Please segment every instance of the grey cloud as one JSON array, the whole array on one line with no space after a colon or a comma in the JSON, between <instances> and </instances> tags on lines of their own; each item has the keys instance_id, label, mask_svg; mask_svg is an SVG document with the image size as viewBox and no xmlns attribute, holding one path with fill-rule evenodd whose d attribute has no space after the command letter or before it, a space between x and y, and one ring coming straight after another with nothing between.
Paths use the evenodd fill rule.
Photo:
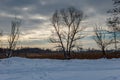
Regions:
<instances>
[{"instance_id":1,"label":"grey cloud","mask_svg":"<svg viewBox=\"0 0 120 80\"><path fill-rule=\"evenodd\" d=\"M46 22L48 22L48 20L38 19L31 19L28 17L38 14L45 16L51 17L52 13L57 9L59 9L70 6L74 6L79 9L81 9L90 17L96 16L98 14L102 15L106 15L106 11L112 7L112 0L0 0L0 13L4 13L12 15L17 15L15 16L19 15L23 17L22 30L25 31L33 29L38 27L39 24L41 24L41 25L45 23ZM8 32L10 29L10 23L12 19L13 21L13 17L7 16L8 15L4 16L0 16L0 29L3 29L3 31ZM89 8L93 8L94 9L96 13L88 11L91 9Z\"/></svg>"},{"instance_id":2,"label":"grey cloud","mask_svg":"<svg viewBox=\"0 0 120 80\"><path fill-rule=\"evenodd\" d=\"M23 11L22 13L20 9L26 7L31 8L31 11L27 11L31 14L33 14L37 13L49 15L49 13L53 12L55 9L58 9L70 6L74 6L78 8L80 8L84 10L84 8L88 8L88 10L90 6L94 7L97 11L102 12L106 9L110 7L111 7L111 2L112 4L111 0L73 0L75 1L71 0L2 0L0 3L1 7L0 5L0 8L7 12L8 10L8 13L17 13L17 14L21 13L25 14L24 13Z\"/></svg>"}]
</instances>

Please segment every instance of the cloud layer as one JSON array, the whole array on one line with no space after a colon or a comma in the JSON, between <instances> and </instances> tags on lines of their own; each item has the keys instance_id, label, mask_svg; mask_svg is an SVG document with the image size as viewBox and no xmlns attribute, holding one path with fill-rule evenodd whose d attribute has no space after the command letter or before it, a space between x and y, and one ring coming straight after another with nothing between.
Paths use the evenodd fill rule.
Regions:
<instances>
[{"instance_id":1,"label":"cloud layer","mask_svg":"<svg viewBox=\"0 0 120 80\"><path fill-rule=\"evenodd\" d=\"M50 34L51 26L50 19L52 15L56 9L59 9L71 6L73 6L84 11L84 12L87 16L87 19L84 21L88 23L87 24L86 26L93 26L93 24L99 22L101 24L102 22L103 24L105 20L107 15L106 12L108 9L112 8L112 0L0 0L0 30L3 30L5 35L9 34L11 25L11 22L14 18L16 16L22 19L22 23L21 30L22 38L24 39L23 41L31 40L31 43L35 43L36 39L38 40L42 40L41 41L40 43L37 44L40 44L42 42L43 43L45 42L43 40L47 41L47 37L48 38Z\"/></svg>"}]
</instances>

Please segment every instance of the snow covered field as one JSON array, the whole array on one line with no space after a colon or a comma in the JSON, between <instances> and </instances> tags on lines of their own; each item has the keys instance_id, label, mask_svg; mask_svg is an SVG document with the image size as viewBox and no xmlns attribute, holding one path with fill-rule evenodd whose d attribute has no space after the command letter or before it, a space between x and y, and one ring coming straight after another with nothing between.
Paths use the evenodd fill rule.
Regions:
<instances>
[{"instance_id":1,"label":"snow covered field","mask_svg":"<svg viewBox=\"0 0 120 80\"><path fill-rule=\"evenodd\" d=\"M106 60L108 59L89 60L59 60L41 59L30 59L20 58L14 57L16 58L2 59L0 61L0 80L120 80L120 59L112 59Z\"/></svg>"}]
</instances>

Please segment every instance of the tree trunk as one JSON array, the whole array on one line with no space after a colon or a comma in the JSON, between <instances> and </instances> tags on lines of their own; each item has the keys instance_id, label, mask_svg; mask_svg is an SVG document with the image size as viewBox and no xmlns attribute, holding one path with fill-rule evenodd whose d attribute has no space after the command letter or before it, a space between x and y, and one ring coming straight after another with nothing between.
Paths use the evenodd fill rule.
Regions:
<instances>
[{"instance_id":1,"label":"tree trunk","mask_svg":"<svg viewBox=\"0 0 120 80\"><path fill-rule=\"evenodd\" d=\"M64 59L67 59L67 56L65 51L64 54Z\"/></svg>"},{"instance_id":2,"label":"tree trunk","mask_svg":"<svg viewBox=\"0 0 120 80\"><path fill-rule=\"evenodd\" d=\"M106 48L102 47L102 51L104 59L105 58L107 58L106 54L105 49Z\"/></svg>"},{"instance_id":3,"label":"tree trunk","mask_svg":"<svg viewBox=\"0 0 120 80\"><path fill-rule=\"evenodd\" d=\"M71 57L69 52L67 51L65 51L64 54L64 59L70 59Z\"/></svg>"},{"instance_id":4,"label":"tree trunk","mask_svg":"<svg viewBox=\"0 0 120 80\"><path fill-rule=\"evenodd\" d=\"M12 55L13 51L10 49L7 56L9 59Z\"/></svg>"},{"instance_id":5,"label":"tree trunk","mask_svg":"<svg viewBox=\"0 0 120 80\"><path fill-rule=\"evenodd\" d=\"M6 56L8 58L10 58L12 55L12 50L10 48L8 51L7 49Z\"/></svg>"},{"instance_id":6,"label":"tree trunk","mask_svg":"<svg viewBox=\"0 0 120 80\"><path fill-rule=\"evenodd\" d=\"M115 52L117 49L117 39L116 32L114 32L114 36L115 46Z\"/></svg>"}]
</instances>

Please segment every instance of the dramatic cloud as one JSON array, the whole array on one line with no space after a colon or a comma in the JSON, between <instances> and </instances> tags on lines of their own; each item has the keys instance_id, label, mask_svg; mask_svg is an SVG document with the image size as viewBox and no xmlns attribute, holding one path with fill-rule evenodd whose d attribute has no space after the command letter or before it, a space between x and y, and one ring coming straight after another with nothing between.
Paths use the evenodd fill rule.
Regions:
<instances>
[{"instance_id":1,"label":"dramatic cloud","mask_svg":"<svg viewBox=\"0 0 120 80\"><path fill-rule=\"evenodd\" d=\"M86 20L84 20L82 25L87 26L87 27L91 27L96 23L105 24L105 20L107 17L106 11L111 8L112 8L112 0L0 0L0 30L3 30L6 37L9 33L10 31L11 24L10 24L12 20L13 20L15 16L21 19L22 19L21 34L21 38L23 38L22 42L23 41L24 42L28 40L31 40L31 44L36 44L36 42L38 42L37 44L45 43L46 45L47 38L49 38L51 27L50 19L52 15L56 9L59 9L71 6L73 6L84 11L84 12L87 16ZM7 38L5 37L4 37L5 40ZM85 22L85 25L84 24Z\"/></svg>"}]
</instances>

